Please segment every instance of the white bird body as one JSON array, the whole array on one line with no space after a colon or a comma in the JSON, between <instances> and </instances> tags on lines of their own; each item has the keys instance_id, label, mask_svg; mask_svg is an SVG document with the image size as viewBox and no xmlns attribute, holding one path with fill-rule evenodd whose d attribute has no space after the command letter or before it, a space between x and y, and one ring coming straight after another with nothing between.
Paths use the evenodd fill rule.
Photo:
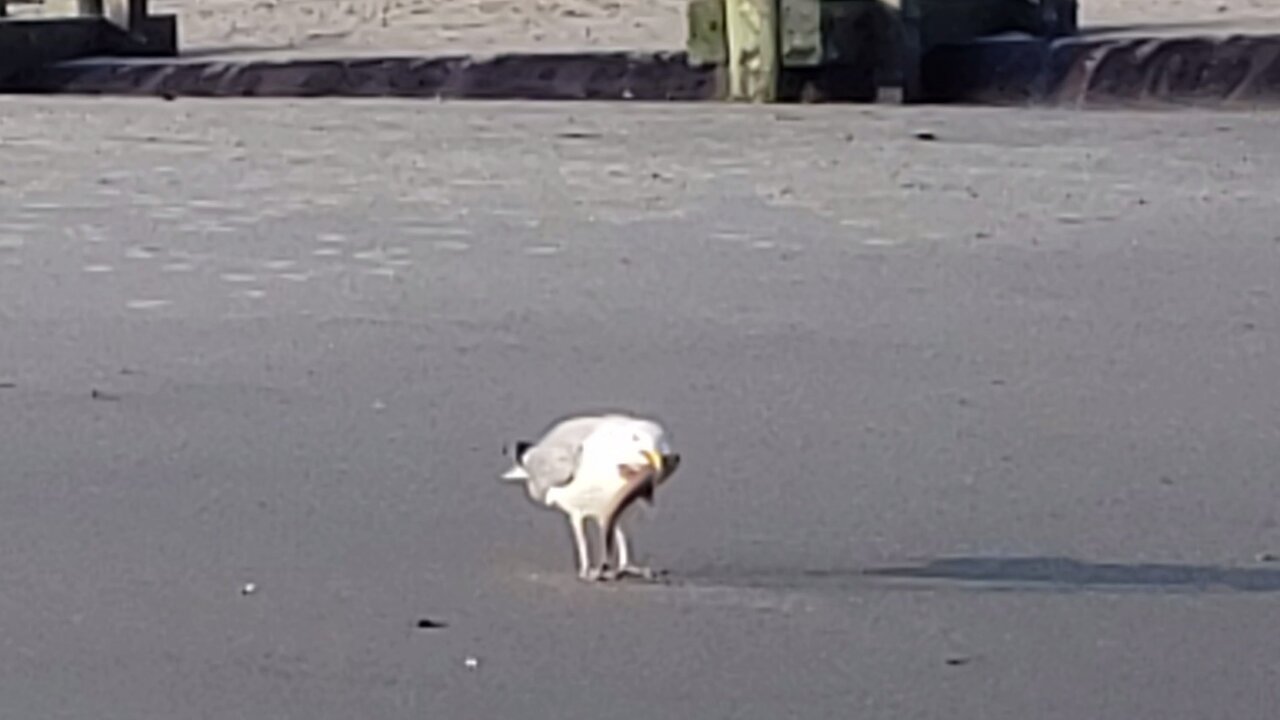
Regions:
<instances>
[{"instance_id":1,"label":"white bird body","mask_svg":"<svg viewBox=\"0 0 1280 720\"><path fill-rule=\"evenodd\" d=\"M614 497L626 487L627 483L618 472L616 463L600 462L584 462L589 459L584 457L578 466L572 481L565 485L550 488L545 495L545 504L570 513L578 513L598 521L603 519L603 514L608 508Z\"/></svg>"},{"instance_id":2,"label":"white bird body","mask_svg":"<svg viewBox=\"0 0 1280 720\"><path fill-rule=\"evenodd\" d=\"M605 551L616 548L619 573L650 576L652 571L631 564L628 543L619 521L636 499L651 501L654 489L673 474L680 461L680 456L670 452L665 428L654 421L621 414L570 417L555 423L536 443L518 442L514 445L515 464L501 477L508 481L524 481L531 500L564 512L569 520L578 554L579 576L598 580L607 573L608 558L597 568L592 568L586 538L586 520L592 520L607 538L602 538Z\"/></svg>"}]
</instances>

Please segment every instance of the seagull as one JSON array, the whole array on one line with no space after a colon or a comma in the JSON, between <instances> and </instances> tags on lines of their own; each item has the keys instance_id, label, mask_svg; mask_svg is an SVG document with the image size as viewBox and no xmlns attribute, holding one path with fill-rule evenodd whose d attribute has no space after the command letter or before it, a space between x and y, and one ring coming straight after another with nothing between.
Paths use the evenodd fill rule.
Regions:
<instances>
[{"instance_id":1,"label":"seagull","mask_svg":"<svg viewBox=\"0 0 1280 720\"><path fill-rule=\"evenodd\" d=\"M579 577L584 580L607 580L629 575L652 579L653 570L632 563L628 539L619 522L628 509L640 500L652 505L655 491L673 475L680 463L680 455L671 451L665 428L654 420L618 413L569 417L553 423L536 442L519 441L508 450L515 462L501 477L506 482L524 482L531 500L566 514L576 546ZM592 566L586 535L586 521L594 521L601 535L604 557L598 566ZM617 569L611 569L609 561L617 554Z\"/></svg>"}]
</instances>

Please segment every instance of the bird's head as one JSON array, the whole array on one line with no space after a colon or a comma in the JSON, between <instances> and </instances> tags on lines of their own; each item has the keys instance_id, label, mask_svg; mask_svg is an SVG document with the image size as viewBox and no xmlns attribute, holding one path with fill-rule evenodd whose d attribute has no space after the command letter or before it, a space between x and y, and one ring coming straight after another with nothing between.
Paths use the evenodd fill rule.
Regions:
<instances>
[{"instance_id":1,"label":"bird's head","mask_svg":"<svg viewBox=\"0 0 1280 720\"><path fill-rule=\"evenodd\" d=\"M669 472L669 463L672 456L666 434L660 426L650 421L631 421L608 424L600 428L584 441L584 449L619 466L643 467L652 468L658 477L665 477Z\"/></svg>"}]
</instances>

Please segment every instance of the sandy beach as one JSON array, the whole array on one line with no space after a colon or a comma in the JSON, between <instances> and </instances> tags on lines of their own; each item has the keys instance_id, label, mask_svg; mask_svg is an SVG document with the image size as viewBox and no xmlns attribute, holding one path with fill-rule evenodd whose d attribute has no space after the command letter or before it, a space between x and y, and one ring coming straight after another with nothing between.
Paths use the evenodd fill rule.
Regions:
<instances>
[{"instance_id":1,"label":"sandy beach","mask_svg":"<svg viewBox=\"0 0 1280 720\"><path fill-rule=\"evenodd\" d=\"M433 54L461 52L550 51L593 49L663 50L683 47L685 0L394 0L163 0L153 4L157 12L179 13L182 48L191 50L286 49L326 51L408 51ZM1228 20L1246 26L1253 20L1280 20L1280 2L1269 0L1087 0L1080 5L1082 25L1117 25L1137 23L1198 23Z\"/></svg>"}]
</instances>

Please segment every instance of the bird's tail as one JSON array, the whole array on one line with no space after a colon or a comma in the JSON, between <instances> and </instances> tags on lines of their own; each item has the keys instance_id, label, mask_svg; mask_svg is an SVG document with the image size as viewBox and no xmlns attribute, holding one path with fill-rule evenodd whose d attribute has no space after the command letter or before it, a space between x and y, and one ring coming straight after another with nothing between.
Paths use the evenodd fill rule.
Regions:
<instances>
[{"instance_id":1,"label":"bird's tail","mask_svg":"<svg viewBox=\"0 0 1280 720\"><path fill-rule=\"evenodd\" d=\"M518 482L528 480L530 476L521 463L524 454L532 444L530 442L518 441L507 447L504 447L504 454L513 457L514 463L499 479L508 482Z\"/></svg>"}]
</instances>

